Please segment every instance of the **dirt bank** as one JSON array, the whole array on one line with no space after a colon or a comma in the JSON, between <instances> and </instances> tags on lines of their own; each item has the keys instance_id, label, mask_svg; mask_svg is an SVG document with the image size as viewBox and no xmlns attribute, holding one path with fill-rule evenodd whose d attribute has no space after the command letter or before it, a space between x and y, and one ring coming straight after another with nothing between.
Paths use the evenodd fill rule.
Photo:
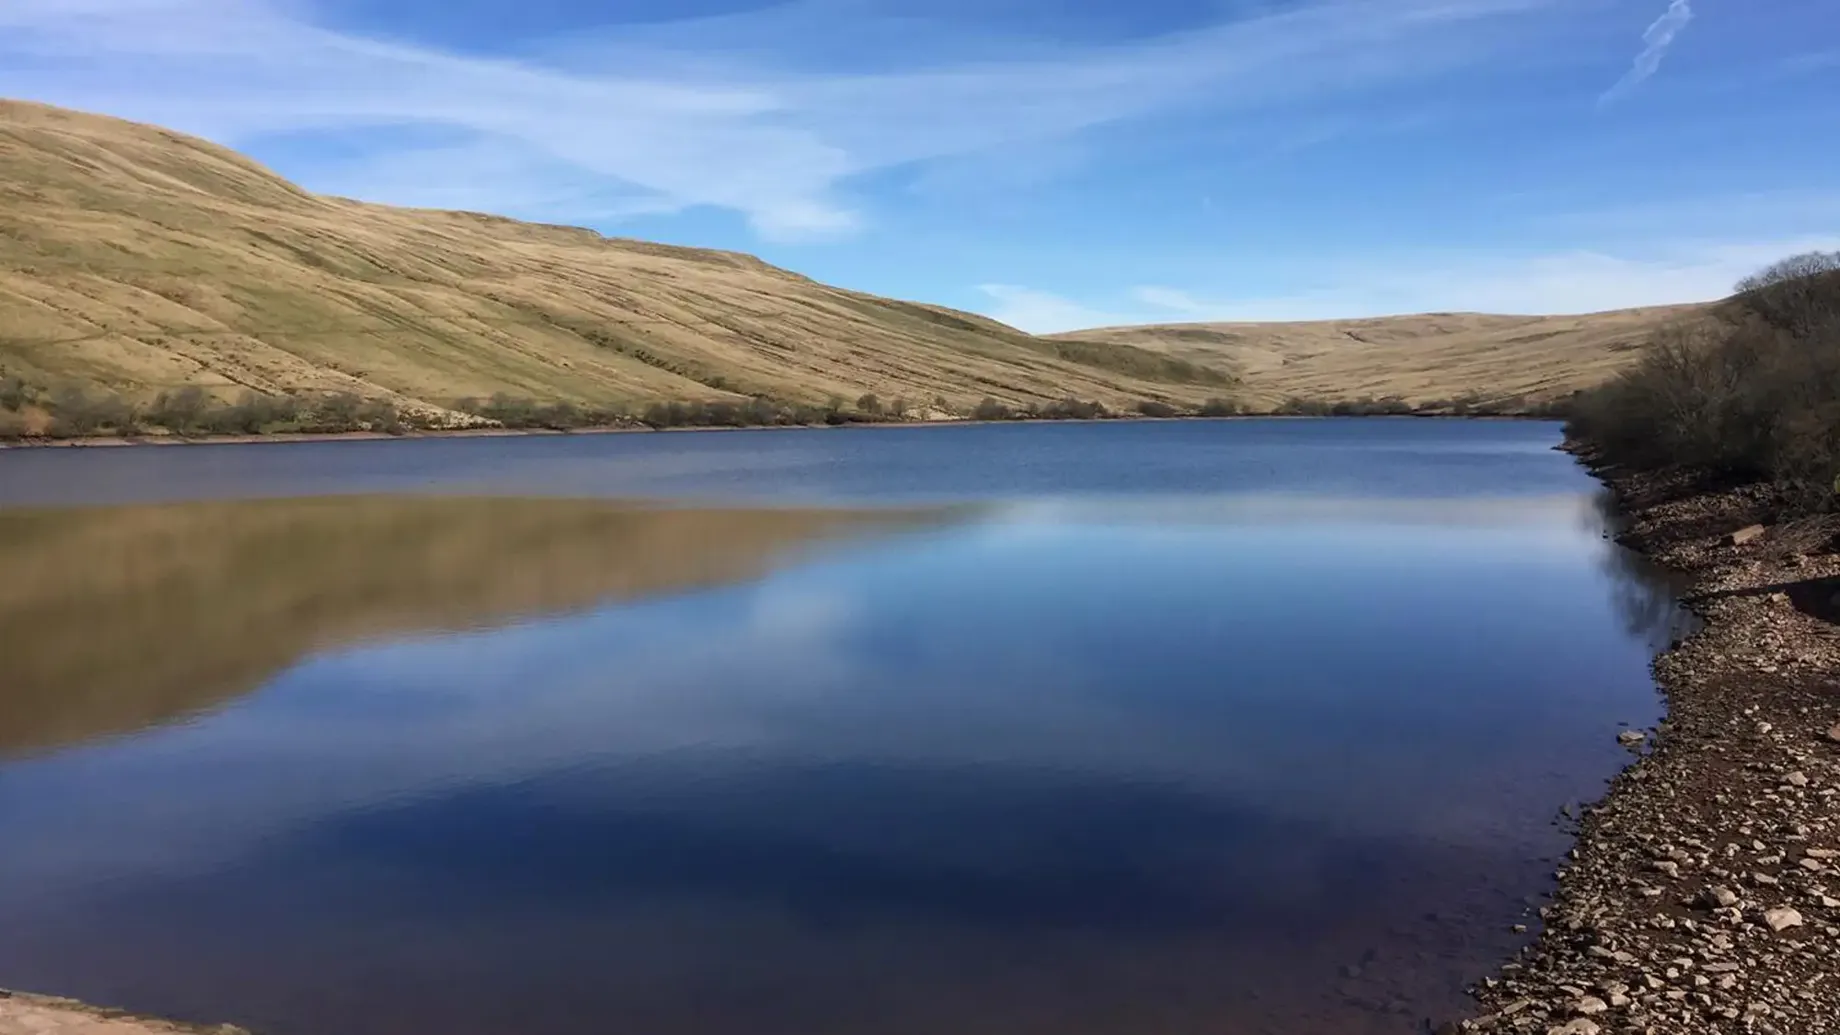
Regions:
<instances>
[{"instance_id":1,"label":"dirt bank","mask_svg":"<svg viewBox=\"0 0 1840 1035\"><path fill-rule=\"evenodd\" d=\"M139 1017L119 1011L93 1007L70 1000L11 992L0 988L0 1035L249 1035L244 1029L229 1025L201 1027Z\"/></svg>"},{"instance_id":2,"label":"dirt bank","mask_svg":"<svg viewBox=\"0 0 1840 1035\"><path fill-rule=\"evenodd\" d=\"M1601 803L1585 812L1538 942L1477 991L1481 1013L1454 1030L1583 1035L1753 1032L1806 1035L1840 1032L1840 628L1826 620L1840 611L1840 557L1831 520L1779 523L1739 546L1729 534L1773 519L1775 503L1761 487L1706 489L1683 478L1598 470L1629 521L1621 541L1691 578L1688 603L1705 621L1703 630L1658 660L1654 669L1668 703L1668 717L1648 740L1628 745L1640 755Z\"/></svg>"}]
</instances>

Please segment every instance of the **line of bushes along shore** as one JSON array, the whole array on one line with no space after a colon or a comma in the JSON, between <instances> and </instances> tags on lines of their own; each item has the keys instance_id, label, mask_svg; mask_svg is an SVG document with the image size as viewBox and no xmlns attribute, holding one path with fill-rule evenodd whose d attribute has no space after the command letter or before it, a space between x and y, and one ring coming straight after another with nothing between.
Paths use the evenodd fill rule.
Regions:
<instances>
[{"instance_id":1,"label":"line of bushes along shore","mask_svg":"<svg viewBox=\"0 0 1840 1035\"><path fill-rule=\"evenodd\" d=\"M1396 397L1335 400L1288 399L1275 408L1258 409L1224 396L1187 409L1161 400L1143 400L1124 410L1072 398L1013 405L989 397L968 408L938 397L923 402L865 394L852 405L837 397L822 405L782 402L767 398L661 401L631 408L540 401L503 394L456 400L448 413L402 409L388 400L366 399L351 393L270 396L249 391L230 401L193 386L159 394L151 403L137 407L120 396L77 387L52 389L0 374L0 440L51 439L158 434L198 437L357 432L393 434L472 427L565 431L598 428L762 427L890 423L946 419L985 421L1257 416L1507 416L1555 418L1564 415L1564 402L1532 402L1519 397L1489 399L1476 396L1414 404Z\"/></svg>"},{"instance_id":2,"label":"line of bushes along shore","mask_svg":"<svg viewBox=\"0 0 1840 1035\"><path fill-rule=\"evenodd\" d=\"M1708 317L1665 330L1650 346L1641 361L1608 384L1573 399L1568 429L1573 438L1591 449L1604 462L1644 470L1683 468L1720 481L1772 483L1790 513L1840 510L1840 253L1807 253L1784 260L1739 283L1737 294Z\"/></svg>"}]
</instances>

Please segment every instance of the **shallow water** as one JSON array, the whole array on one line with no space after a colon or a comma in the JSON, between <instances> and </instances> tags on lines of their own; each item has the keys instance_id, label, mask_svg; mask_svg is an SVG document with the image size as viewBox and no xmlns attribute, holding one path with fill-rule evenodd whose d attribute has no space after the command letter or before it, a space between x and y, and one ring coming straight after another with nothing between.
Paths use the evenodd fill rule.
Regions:
<instances>
[{"instance_id":1,"label":"shallow water","mask_svg":"<svg viewBox=\"0 0 1840 1035\"><path fill-rule=\"evenodd\" d=\"M0 644L15 674L0 705L0 983L294 1035L335 1031L762 1033L1165 1032L1410 1033L1461 1008L1461 988L1513 952L1567 840L1553 822L1562 805L1594 798L1625 759L1613 736L1659 712L1645 665L1675 620L1665 588L1603 538L1593 482L1553 447L1558 429L1542 424L1292 420L456 440L0 453L0 503L65 504L340 492L397 493L379 498L0 511ZM490 500L452 493L669 498L697 509L661 510L579 499ZM798 509L823 502L907 508L869 513Z\"/></svg>"}]
</instances>

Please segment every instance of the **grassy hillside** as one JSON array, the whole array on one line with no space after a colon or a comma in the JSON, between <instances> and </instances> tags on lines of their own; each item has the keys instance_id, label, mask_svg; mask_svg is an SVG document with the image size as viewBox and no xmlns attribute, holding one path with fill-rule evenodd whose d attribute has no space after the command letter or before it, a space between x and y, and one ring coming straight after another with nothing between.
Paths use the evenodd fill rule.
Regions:
<instances>
[{"instance_id":1,"label":"grassy hillside","mask_svg":"<svg viewBox=\"0 0 1840 1035\"><path fill-rule=\"evenodd\" d=\"M1246 402L1269 405L1287 398L1338 399L1360 396L1396 396L1414 404L1465 397L1551 399L1599 384L1631 365L1658 329L1695 316L1703 307L1677 306L1573 316L1502 316L1462 313L1297 323L1217 323L1098 329L1059 336L1062 340L1127 345L1231 371L1243 378Z\"/></svg>"},{"instance_id":2,"label":"grassy hillside","mask_svg":"<svg viewBox=\"0 0 1840 1035\"><path fill-rule=\"evenodd\" d=\"M1446 314L1312 323L1208 324L1105 329L1039 338L975 315L831 288L744 255L605 238L594 232L469 213L400 209L310 194L230 150L154 127L0 99L0 433L37 433L57 392L84 389L112 402L64 428L77 434L138 423L200 432L285 427L394 427L396 411L448 423L459 400L492 397L634 415L667 400L729 408L665 423L754 423L792 409L733 411L753 396L793 409L869 399L870 415L899 400L905 416L997 416L1025 410L1078 416L1088 409L1043 409L1067 398L1154 413L1193 411L1218 398L1265 410L1290 397L1326 400L1395 396L1412 403L1464 397L1550 399L1600 383L1627 367L1654 332L1697 311L1682 306L1560 318ZM268 409L210 422L195 420L201 391L209 399L343 399L339 410ZM184 391L177 416L133 421L125 408ZM527 408L484 411L505 423L534 423ZM357 399L390 407L353 413Z\"/></svg>"},{"instance_id":3,"label":"grassy hillside","mask_svg":"<svg viewBox=\"0 0 1840 1035\"><path fill-rule=\"evenodd\" d=\"M215 395L348 392L415 410L498 393L538 400L635 407L647 401L739 399L751 395L811 404L869 393L921 403L940 396L965 409L988 396L1010 404L1074 397L1120 405L1152 397L1189 405L1222 393L1225 376L1127 346L1090 347L1036 338L982 317L834 289L743 255L609 239L587 230L531 224L476 214L392 208L312 195L231 151L161 129L28 103L0 101L0 370L36 385L90 385L138 402L183 386L201 386Z\"/></svg>"}]
</instances>

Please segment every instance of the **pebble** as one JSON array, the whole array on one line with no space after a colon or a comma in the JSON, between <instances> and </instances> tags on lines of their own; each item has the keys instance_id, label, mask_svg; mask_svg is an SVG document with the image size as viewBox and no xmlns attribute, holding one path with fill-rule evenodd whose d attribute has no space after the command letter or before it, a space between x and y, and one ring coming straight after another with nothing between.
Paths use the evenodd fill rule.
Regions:
<instances>
[{"instance_id":1,"label":"pebble","mask_svg":"<svg viewBox=\"0 0 1840 1035\"><path fill-rule=\"evenodd\" d=\"M1781 907L1766 911L1763 915L1764 922L1774 931L1779 932L1792 928L1801 926L1804 922L1803 916L1793 908Z\"/></svg>"}]
</instances>

